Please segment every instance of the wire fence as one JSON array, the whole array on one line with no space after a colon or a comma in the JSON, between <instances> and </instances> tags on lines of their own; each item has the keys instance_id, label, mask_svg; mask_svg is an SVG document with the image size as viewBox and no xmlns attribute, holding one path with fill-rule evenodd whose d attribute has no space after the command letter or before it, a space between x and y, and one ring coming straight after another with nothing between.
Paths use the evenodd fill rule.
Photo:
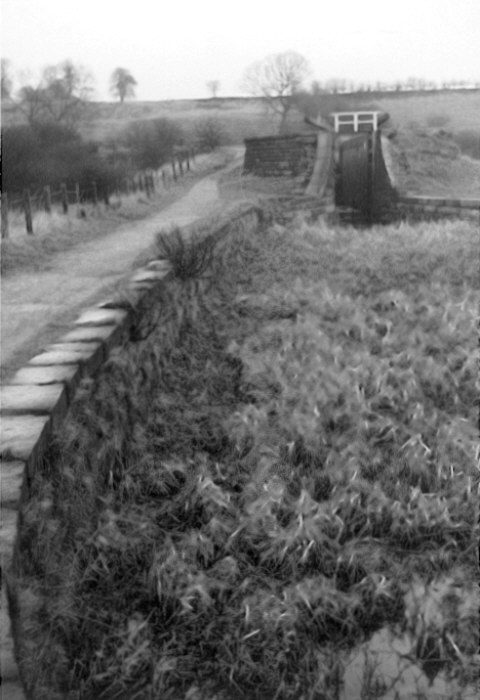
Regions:
<instances>
[{"instance_id":1,"label":"wire fence","mask_svg":"<svg viewBox=\"0 0 480 700\"><path fill-rule=\"evenodd\" d=\"M73 206L78 217L86 217L84 205L90 204L97 208L101 202L107 207L111 206L111 197L120 198L141 192L149 199L158 192L167 190L191 168L191 162L195 162L195 154L193 150L183 150L172 157L171 162L160 169L140 171L132 175L113 179L110 183L92 181L88 183L72 183L53 186L49 185L33 190L26 187L22 193L2 193L1 202L1 239L9 239L9 213L24 212L26 234L34 235L34 213L42 211L49 214L59 211L67 216Z\"/></svg>"}]
</instances>

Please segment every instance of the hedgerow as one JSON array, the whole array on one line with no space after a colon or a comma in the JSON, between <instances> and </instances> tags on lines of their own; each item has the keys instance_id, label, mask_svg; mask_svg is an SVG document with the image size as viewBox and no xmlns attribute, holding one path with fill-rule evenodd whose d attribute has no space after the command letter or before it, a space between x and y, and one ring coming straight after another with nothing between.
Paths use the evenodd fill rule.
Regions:
<instances>
[{"instance_id":1,"label":"hedgerow","mask_svg":"<svg viewBox=\"0 0 480 700\"><path fill-rule=\"evenodd\" d=\"M95 382L85 384L43 475L36 483L37 495L23 513L18 570L25 652L24 673L37 698L299 698L339 698L350 655L384 629L411 639L410 662L428 680L444 674L451 698L475 678L476 630L477 445L475 423L478 408L474 335L480 291L474 254L477 244L475 228L463 223L388 226L364 231L298 223L287 229L279 226L226 239L217 246L202 281L184 275L158 292L157 308L163 309L156 329L148 337L114 353Z\"/></svg>"}]
</instances>

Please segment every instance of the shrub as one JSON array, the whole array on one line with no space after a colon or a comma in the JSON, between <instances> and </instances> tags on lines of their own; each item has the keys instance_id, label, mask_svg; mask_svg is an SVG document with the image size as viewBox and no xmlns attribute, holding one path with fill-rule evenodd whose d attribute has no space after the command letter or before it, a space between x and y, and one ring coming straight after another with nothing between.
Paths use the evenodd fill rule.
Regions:
<instances>
[{"instance_id":1,"label":"shrub","mask_svg":"<svg viewBox=\"0 0 480 700\"><path fill-rule=\"evenodd\" d=\"M158 233L156 240L156 244L160 257L168 260L172 267L173 273L178 279L185 280L201 276L212 264L215 240L212 236L206 236L202 237L194 233L188 238L182 234L180 228L175 228L167 233Z\"/></svg>"},{"instance_id":2,"label":"shrub","mask_svg":"<svg viewBox=\"0 0 480 700\"><path fill-rule=\"evenodd\" d=\"M129 124L124 133L123 140L131 152L134 163L138 169L157 168L171 159L176 145L183 145L184 135L182 129L174 122L166 118L156 119L135 121Z\"/></svg>"},{"instance_id":3,"label":"shrub","mask_svg":"<svg viewBox=\"0 0 480 700\"><path fill-rule=\"evenodd\" d=\"M438 114L431 114L427 116L426 121L427 126L435 128L443 128L447 126L450 122L450 118L446 115L440 113Z\"/></svg>"},{"instance_id":4,"label":"shrub","mask_svg":"<svg viewBox=\"0 0 480 700\"><path fill-rule=\"evenodd\" d=\"M222 123L216 117L207 117L195 123L195 134L197 147L201 151L213 151L225 141L225 131Z\"/></svg>"},{"instance_id":5,"label":"shrub","mask_svg":"<svg viewBox=\"0 0 480 700\"><path fill-rule=\"evenodd\" d=\"M6 128L2 133L2 162L3 190L9 193L18 193L27 188L38 190L47 185L57 187L61 183L66 183L70 190L78 182L82 191L91 188L91 183L95 179L100 191L113 186L115 172L100 155L97 144L84 141L75 131L59 125L47 124L33 128L29 126L19 126Z\"/></svg>"},{"instance_id":6,"label":"shrub","mask_svg":"<svg viewBox=\"0 0 480 700\"><path fill-rule=\"evenodd\" d=\"M475 159L480 159L480 130L463 130L455 133L453 138L463 154L465 154Z\"/></svg>"}]
</instances>

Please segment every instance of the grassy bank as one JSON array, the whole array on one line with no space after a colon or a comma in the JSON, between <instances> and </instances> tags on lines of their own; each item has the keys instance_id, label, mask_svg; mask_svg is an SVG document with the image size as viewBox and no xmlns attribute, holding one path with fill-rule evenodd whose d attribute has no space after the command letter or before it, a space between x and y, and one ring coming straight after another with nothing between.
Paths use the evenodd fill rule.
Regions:
<instances>
[{"instance_id":1,"label":"grassy bank","mask_svg":"<svg viewBox=\"0 0 480 700\"><path fill-rule=\"evenodd\" d=\"M95 384L84 383L70 419L35 486L37 495L24 510L17 568L20 608L16 626L24 633L24 674L36 698L83 698L296 699L341 698L352 657L369 639L386 629L408 649L408 667L417 671L405 697L412 698L419 687L427 698L441 678L446 697L464 697L475 676L477 590L476 585L476 430L474 332L480 292L476 267L477 231L465 223L402 225L362 231L297 223L289 229L276 225L218 243L212 266L198 279L177 280L158 293L152 309L157 325L139 323L128 346L111 357ZM365 697L388 697L388 677L365 673L361 678Z\"/></svg>"}]
</instances>

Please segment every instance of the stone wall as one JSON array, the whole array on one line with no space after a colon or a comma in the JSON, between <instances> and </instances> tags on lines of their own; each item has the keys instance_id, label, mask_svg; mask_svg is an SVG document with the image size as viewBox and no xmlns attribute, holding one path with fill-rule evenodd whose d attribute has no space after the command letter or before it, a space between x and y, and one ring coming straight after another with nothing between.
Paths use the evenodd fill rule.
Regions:
<instances>
[{"instance_id":1,"label":"stone wall","mask_svg":"<svg viewBox=\"0 0 480 700\"><path fill-rule=\"evenodd\" d=\"M444 198L424 196L403 196L398 197L397 206L397 212L401 217L422 220L429 219L434 220L446 218L457 218L471 220L480 223L480 199L462 199Z\"/></svg>"},{"instance_id":2,"label":"stone wall","mask_svg":"<svg viewBox=\"0 0 480 700\"><path fill-rule=\"evenodd\" d=\"M245 139L246 149L244 163L244 172L264 177L295 177L303 175L307 181L312 175L316 156L317 144L317 133L313 133Z\"/></svg>"},{"instance_id":3,"label":"stone wall","mask_svg":"<svg viewBox=\"0 0 480 700\"><path fill-rule=\"evenodd\" d=\"M114 299L84 311L68 332L33 358L13 376L8 385L2 386L0 451L2 460L1 506L2 524L0 543L0 553L4 581L0 614L2 678L2 697L11 700L22 700L24 696L15 659L14 642L11 631L7 598L7 592L10 604L14 605L15 593L10 583L15 552L20 507L28 501L34 476L41 468L53 435L63 422L81 380L95 375L113 348L128 340L130 329L141 311L148 306L148 298L155 286L167 283L172 273L167 260L159 259L136 271L122 292L122 299ZM204 224L205 233L220 237L245 228L255 229L263 216L262 209L249 204L232 207L229 213L213 224ZM183 229L186 236L200 224L194 224Z\"/></svg>"}]
</instances>

